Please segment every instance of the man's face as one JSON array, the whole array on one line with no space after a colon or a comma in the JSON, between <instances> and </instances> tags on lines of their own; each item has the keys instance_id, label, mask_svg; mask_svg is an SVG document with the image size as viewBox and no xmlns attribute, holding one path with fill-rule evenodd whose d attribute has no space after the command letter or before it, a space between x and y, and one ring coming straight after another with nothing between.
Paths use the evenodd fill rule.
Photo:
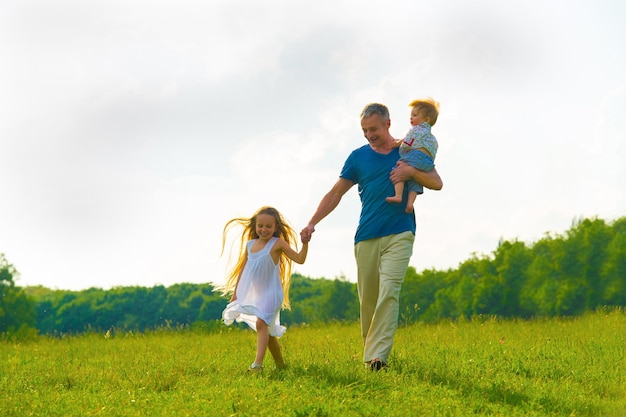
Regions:
<instances>
[{"instance_id":1,"label":"man's face","mask_svg":"<svg viewBox=\"0 0 626 417\"><path fill-rule=\"evenodd\" d=\"M382 144L387 139L388 132L390 125L390 121L383 122L380 115L376 114L372 114L372 115L361 120L361 126L365 137L372 146L376 146Z\"/></svg>"}]
</instances>

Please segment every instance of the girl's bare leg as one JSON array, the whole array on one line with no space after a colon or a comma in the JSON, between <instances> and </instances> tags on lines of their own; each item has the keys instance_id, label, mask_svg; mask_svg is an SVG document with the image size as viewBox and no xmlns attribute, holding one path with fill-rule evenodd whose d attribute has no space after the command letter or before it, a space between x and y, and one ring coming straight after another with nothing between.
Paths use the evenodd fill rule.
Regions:
<instances>
[{"instance_id":1,"label":"girl's bare leg","mask_svg":"<svg viewBox=\"0 0 626 417\"><path fill-rule=\"evenodd\" d=\"M255 363L262 365L264 358L266 350L267 350L270 336L269 335L267 325L262 319L257 318L256 326L257 334L257 350L256 354Z\"/></svg>"},{"instance_id":2,"label":"girl's bare leg","mask_svg":"<svg viewBox=\"0 0 626 417\"><path fill-rule=\"evenodd\" d=\"M276 364L277 368L285 368L286 366L285 362L282 356L281 349L277 337L271 336L270 335L269 340L268 347Z\"/></svg>"}]
</instances>

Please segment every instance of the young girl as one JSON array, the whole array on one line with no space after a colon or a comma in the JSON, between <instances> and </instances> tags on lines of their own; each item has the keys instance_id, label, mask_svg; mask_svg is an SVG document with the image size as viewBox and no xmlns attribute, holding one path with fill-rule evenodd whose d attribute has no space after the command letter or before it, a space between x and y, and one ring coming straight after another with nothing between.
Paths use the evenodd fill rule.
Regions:
<instances>
[{"instance_id":1,"label":"young girl","mask_svg":"<svg viewBox=\"0 0 626 417\"><path fill-rule=\"evenodd\" d=\"M299 253L291 247L297 244L297 234L276 209L271 207L262 207L250 218L235 218L226 223L223 233L222 248L223 253L227 233L235 226L245 227L240 242L240 248L238 261L227 276L226 283L221 289L224 294L233 294L223 313L224 324L231 325L234 321L244 322L257 332L257 348L256 357L248 371L259 371L263 369L263 359L268 348L278 368L285 367L278 340L285 332L286 328L280 324L280 307L289 308L289 291L292 260L302 265L306 259L308 248L308 240L302 239L302 247Z\"/></svg>"}]
</instances>

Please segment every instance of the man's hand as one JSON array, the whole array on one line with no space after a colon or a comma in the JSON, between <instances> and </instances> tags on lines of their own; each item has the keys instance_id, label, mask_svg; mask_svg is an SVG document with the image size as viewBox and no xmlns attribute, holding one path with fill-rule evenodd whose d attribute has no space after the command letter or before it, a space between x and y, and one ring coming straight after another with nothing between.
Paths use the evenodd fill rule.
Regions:
<instances>
[{"instance_id":1,"label":"man's hand","mask_svg":"<svg viewBox=\"0 0 626 417\"><path fill-rule=\"evenodd\" d=\"M411 178L411 174L414 169L406 163L402 161L398 161L395 168L391 171L390 175L390 179L394 184L405 181Z\"/></svg>"},{"instance_id":2,"label":"man's hand","mask_svg":"<svg viewBox=\"0 0 626 417\"><path fill-rule=\"evenodd\" d=\"M301 230L300 234L302 242L303 243L308 243L311 239L312 235L315 231L315 229L314 225L310 224Z\"/></svg>"},{"instance_id":3,"label":"man's hand","mask_svg":"<svg viewBox=\"0 0 626 417\"><path fill-rule=\"evenodd\" d=\"M430 171L422 171L414 168L402 161L398 161L395 169L392 170L390 174L390 179L394 184L400 182L412 179L426 188L433 190L441 190L443 186L443 183L435 168Z\"/></svg>"}]
</instances>

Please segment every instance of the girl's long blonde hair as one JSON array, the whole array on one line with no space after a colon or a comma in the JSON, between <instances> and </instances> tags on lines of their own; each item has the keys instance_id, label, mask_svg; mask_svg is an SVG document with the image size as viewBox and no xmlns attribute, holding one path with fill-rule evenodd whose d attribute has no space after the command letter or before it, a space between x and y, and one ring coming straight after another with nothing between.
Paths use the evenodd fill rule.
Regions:
<instances>
[{"instance_id":1,"label":"girl's long blonde hair","mask_svg":"<svg viewBox=\"0 0 626 417\"><path fill-rule=\"evenodd\" d=\"M224 227L222 239L222 254L223 256L227 235L236 228L243 227L239 243L238 258L234 265L228 271L224 284L217 288L225 295L231 295L235 290L238 279L245 265L247 250L247 242L253 239L258 239L259 237L256 232L257 219L259 215L264 214L274 216L276 223L276 228L273 236L281 238L287 242L291 247L297 247L297 232L291 227L278 210L272 207L264 206L257 210L255 214L250 218L235 218L228 221ZM292 261L284 255L281 255L279 261L279 274L284 294L283 304L282 308L290 309L289 294L290 282L292 266ZM233 263L229 259L229 264Z\"/></svg>"}]
</instances>

